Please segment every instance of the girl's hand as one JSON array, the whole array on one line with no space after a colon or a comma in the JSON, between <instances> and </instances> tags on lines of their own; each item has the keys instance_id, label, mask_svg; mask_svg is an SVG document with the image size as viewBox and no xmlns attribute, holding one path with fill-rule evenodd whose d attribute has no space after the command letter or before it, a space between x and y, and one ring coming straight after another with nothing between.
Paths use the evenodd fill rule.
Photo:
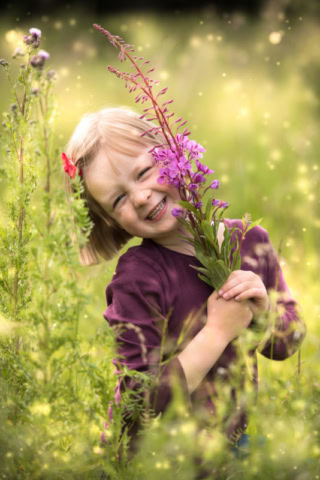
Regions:
<instances>
[{"instance_id":1,"label":"girl's hand","mask_svg":"<svg viewBox=\"0 0 320 480\"><path fill-rule=\"evenodd\" d=\"M227 300L233 299L239 301L248 300L248 304L251 309L254 318L257 318L267 310L268 310L269 302L267 291L263 282L258 275L250 271L235 270L230 275L225 283L218 292L219 296Z\"/></svg>"},{"instance_id":2,"label":"girl's hand","mask_svg":"<svg viewBox=\"0 0 320 480\"><path fill-rule=\"evenodd\" d=\"M215 335L215 338L219 338L221 342L226 345L241 334L244 329L248 327L253 317L252 311L246 300L241 302L233 300L224 300L221 296L220 298L215 290L208 299L207 306L207 322L205 326L205 330Z\"/></svg>"}]
</instances>

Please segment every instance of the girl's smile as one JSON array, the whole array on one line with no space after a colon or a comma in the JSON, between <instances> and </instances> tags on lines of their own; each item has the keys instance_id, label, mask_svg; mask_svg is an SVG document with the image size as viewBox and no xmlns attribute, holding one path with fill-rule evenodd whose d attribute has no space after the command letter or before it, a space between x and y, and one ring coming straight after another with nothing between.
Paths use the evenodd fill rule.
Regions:
<instances>
[{"instance_id":1,"label":"girl's smile","mask_svg":"<svg viewBox=\"0 0 320 480\"><path fill-rule=\"evenodd\" d=\"M166 197L162 200L161 200L155 208L153 208L147 217L147 220L154 222L160 220L165 213L167 209Z\"/></svg>"}]
</instances>

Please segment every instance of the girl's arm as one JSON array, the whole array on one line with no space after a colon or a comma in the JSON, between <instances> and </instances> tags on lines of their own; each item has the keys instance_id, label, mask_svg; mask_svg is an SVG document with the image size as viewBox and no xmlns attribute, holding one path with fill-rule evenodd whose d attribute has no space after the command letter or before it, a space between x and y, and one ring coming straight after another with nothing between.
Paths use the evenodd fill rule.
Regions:
<instances>
[{"instance_id":1,"label":"girl's arm","mask_svg":"<svg viewBox=\"0 0 320 480\"><path fill-rule=\"evenodd\" d=\"M229 343L241 333L243 329L247 328L251 321L253 315L247 301L239 302L233 300L227 301L222 298L219 298L217 292L213 292L208 300L207 309L207 323L198 334L194 337L183 351L177 356L180 362L184 371L188 387L189 395L195 390L209 371L217 361Z\"/></svg>"}]
</instances>

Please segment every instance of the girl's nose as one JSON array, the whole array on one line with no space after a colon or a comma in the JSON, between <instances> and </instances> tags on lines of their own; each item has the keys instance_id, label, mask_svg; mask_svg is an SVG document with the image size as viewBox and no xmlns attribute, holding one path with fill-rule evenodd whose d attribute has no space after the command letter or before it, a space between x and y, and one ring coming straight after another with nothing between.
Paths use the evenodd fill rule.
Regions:
<instances>
[{"instance_id":1,"label":"girl's nose","mask_svg":"<svg viewBox=\"0 0 320 480\"><path fill-rule=\"evenodd\" d=\"M132 201L134 206L137 207L139 207L147 203L151 196L151 190L147 189L137 189L136 191L131 194Z\"/></svg>"}]
</instances>

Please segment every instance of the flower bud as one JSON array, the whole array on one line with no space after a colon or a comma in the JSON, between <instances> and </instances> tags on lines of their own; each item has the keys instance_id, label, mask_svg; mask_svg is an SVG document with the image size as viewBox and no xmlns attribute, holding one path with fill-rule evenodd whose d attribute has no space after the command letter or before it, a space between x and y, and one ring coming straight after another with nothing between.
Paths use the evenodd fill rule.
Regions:
<instances>
[{"instance_id":1,"label":"flower bud","mask_svg":"<svg viewBox=\"0 0 320 480\"><path fill-rule=\"evenodd\" d=\"M44 65L46 60L50 57L49 53L43 50L40 50L37 55L32 57L30 61L31 65L35 68L42 69Z\"/></svg>"},{"instance_id":2,"label":"flower bud","mask_svg":"<svg viewBox=\"0 0 320 480\"><path fill-rule=\"evenodd\" d=\"M215 179L216 180L213 180L210 186L211 189L217 189L219 188L219 184L220 184L219 180Z\"/></svg>"},{"instance_id":3,"label":"flower bud","mask_svg":"<svg viewBox=\"0 0 320 480\"><path fill-rule=\"evenodd\" d=\"M33 43L33 39L32 36L24 35L23 38L23 42L28 45L31 45Z\"/></svg>"},{"instance_id":4,"label":"flower bud","mask_svg":"<svg viewBox=\"0 0 320 480\"><path fill-rule=\"evenodd\" d=\"M25 51L19 46L17 46L12 55L12 58L16 58L18 56L23 56L25 55Z\"/></svg>"},{"instance_id":5,"label":"flower bud","mask_svg":"<svg viewBox=\"0 0 320 480\"><path fill-rule=\"evenodd\" d=\"M184 213L184 210L180 208L173 208L171 212L171 214L175 217L182 217Z\"/></svg>"},{"instance_id":6,"label":"flower bud","mask_svg":"<svg viewBox=\"0 0 320 480\"><path fill-rule=\"evenodd\" d=\"M8 66L8 62L4 59L0 59L0 65L4 67Z\"/></svg>"},{"instance_id":7,"label":"flower bud","mask_svg":"<svg viewBox=\"0 0 320 480\"><path fill-rule=\"evenodd\" d=\"M50 58L50 54L44 50L40 50L38 53L38 57L42 58L42 59L46 60Z\"/></svg>"}]
</instances>

